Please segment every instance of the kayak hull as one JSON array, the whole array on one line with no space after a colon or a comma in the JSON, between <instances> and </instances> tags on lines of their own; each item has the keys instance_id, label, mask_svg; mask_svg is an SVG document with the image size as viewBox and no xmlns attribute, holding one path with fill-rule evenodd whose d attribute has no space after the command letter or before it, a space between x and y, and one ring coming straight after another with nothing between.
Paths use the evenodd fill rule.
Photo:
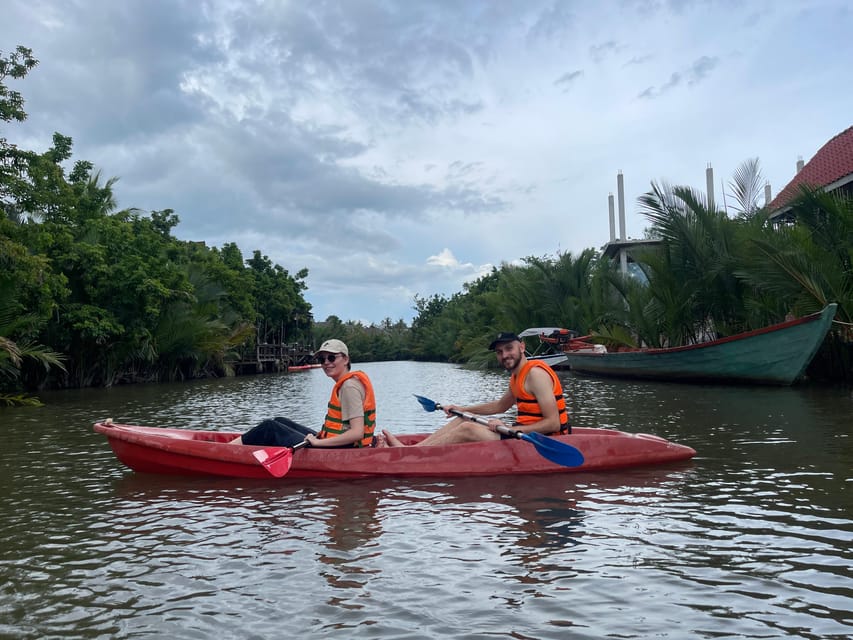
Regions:
<instances>
[{"instance_id":1,"label":"kayak hull","mask_svg":"<svg viewBox=\"0 0 853 640\"><path fill-rule=\"evenodd\" d=\"M648 434L634 434L608 429L574 428L571 435L555 436L556 440L572 445L583 453L584 462L581 466L569 467L556 464L541 456L533 445L522 440L507 440L424 447L390 447L329 449L303 448L293 453L292 464L285 478L429 477L478 476L599 471L662 464L690 459L697 453L691 448ZM94 430L106 436L118 460L135 471L143 473L216 476L270 479L272 475L252 454L259 449L274 453L277 448L226 444L240 433L137 426L101 422L94 424ZM403 443L410 444L425 438L426 434L398 435Z\"/></svg>"}]
</instances>

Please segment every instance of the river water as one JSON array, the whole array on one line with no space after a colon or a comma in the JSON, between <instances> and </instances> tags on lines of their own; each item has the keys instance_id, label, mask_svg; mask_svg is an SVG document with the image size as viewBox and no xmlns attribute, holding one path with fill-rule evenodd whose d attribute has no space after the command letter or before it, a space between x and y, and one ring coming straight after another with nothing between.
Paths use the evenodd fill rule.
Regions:
<instances>
[{"instance_id":1,"label":"river water","mask_svg":"<svg viewBox=\"0 0 853 640\"><path fill-rule=\"evenodd\" d=\"M563 638L849 638L853 633L853 395L849 389L713 387L595 380L561 372L575 424L653 433L694 447L699 455L690 463L609 473L460 479L399 479L340 481L195 479L137 474L122 467L91 423L101 418L146 425L222 429L247 428L270 415L287 415L305 423L317 424L332 384L319 369L291 374L42 394L46 407L0 409L0 637L17 638ZM459 404L494 398L506 388L506 373L468 371L450 364L364 363L377 389L380 425L400 433L434 430L443 423L442 414L423 412L412 393Z\"/></svg>"}]
</instances>

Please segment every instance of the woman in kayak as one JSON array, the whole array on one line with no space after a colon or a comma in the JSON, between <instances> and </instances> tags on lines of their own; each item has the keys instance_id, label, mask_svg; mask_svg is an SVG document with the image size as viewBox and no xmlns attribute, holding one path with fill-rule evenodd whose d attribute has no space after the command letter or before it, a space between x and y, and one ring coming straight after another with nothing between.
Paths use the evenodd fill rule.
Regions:
<instances>
[{"instance_id":1,"label":"woman in kayak","mask_svg":"<svg viewBox=\"0 0 853 640\"><path fill-rule=\"evenodd\" d=\"M364 447L373 445L376 411L375 393L368 377L363 371L351 371L351 365L346 344L336 338L324 342L315 355L325 374L335 381L331 394L323 426L319 432L282 417L265 420L234 440L230 444L291 447L305 440L313 447Z\"/></svg>"}]
</instances>

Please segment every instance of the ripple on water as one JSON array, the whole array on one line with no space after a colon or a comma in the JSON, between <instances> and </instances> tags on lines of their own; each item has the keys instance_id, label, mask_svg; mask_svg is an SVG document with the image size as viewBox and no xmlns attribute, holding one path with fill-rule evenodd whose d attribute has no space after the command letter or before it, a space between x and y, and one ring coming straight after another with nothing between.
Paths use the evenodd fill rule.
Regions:
<instances>
[{"instance_id":1,"label":"ripple on water","mask_svg":"<svg viewBox=\"0 0 853 640\"><path fill-rule=\"evenodd\" d=\"M82 637L268 638L273 637L470 638L848 638L853 630L853 551L849 492L851 460L844 438L853 398L792 389L760 391L586 381L563 374L576 423L655 433L695 446L700 455L690 464L625 472L531 477L326 482L183 479L126 473L90 423L108 415L137 423L225 429L244 428L271 414L303 416L309 421L323 413L330 382L317 370L301 374L58 394L39 413L6 412L0 435L0 472L5 490L0 500L0 635L13 638ZM432 430L443 422L442 414L424 412L410 394L426 395L443 403L499 395L507 384L504 373L469 372L449 365L368 363L382 401L380 422L402 432Z\"/></svg>"}]
</instances>

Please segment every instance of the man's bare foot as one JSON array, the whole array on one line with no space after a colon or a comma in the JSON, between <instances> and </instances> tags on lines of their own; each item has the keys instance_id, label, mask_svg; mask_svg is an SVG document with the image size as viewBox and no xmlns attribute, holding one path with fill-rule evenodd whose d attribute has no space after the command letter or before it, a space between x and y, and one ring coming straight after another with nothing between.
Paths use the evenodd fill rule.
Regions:
<instances>
[{"instance_id":1,"label":"man's bare foot","mask_svg":"<svg viewBox=\"0 0 853 640\"><path fill-rule=\"evenodd\" d=\"M386 430L381 431L385 437L388 446L395 447L401 447L406 446L395 436Z\"/></svg>"}]
</instances>

